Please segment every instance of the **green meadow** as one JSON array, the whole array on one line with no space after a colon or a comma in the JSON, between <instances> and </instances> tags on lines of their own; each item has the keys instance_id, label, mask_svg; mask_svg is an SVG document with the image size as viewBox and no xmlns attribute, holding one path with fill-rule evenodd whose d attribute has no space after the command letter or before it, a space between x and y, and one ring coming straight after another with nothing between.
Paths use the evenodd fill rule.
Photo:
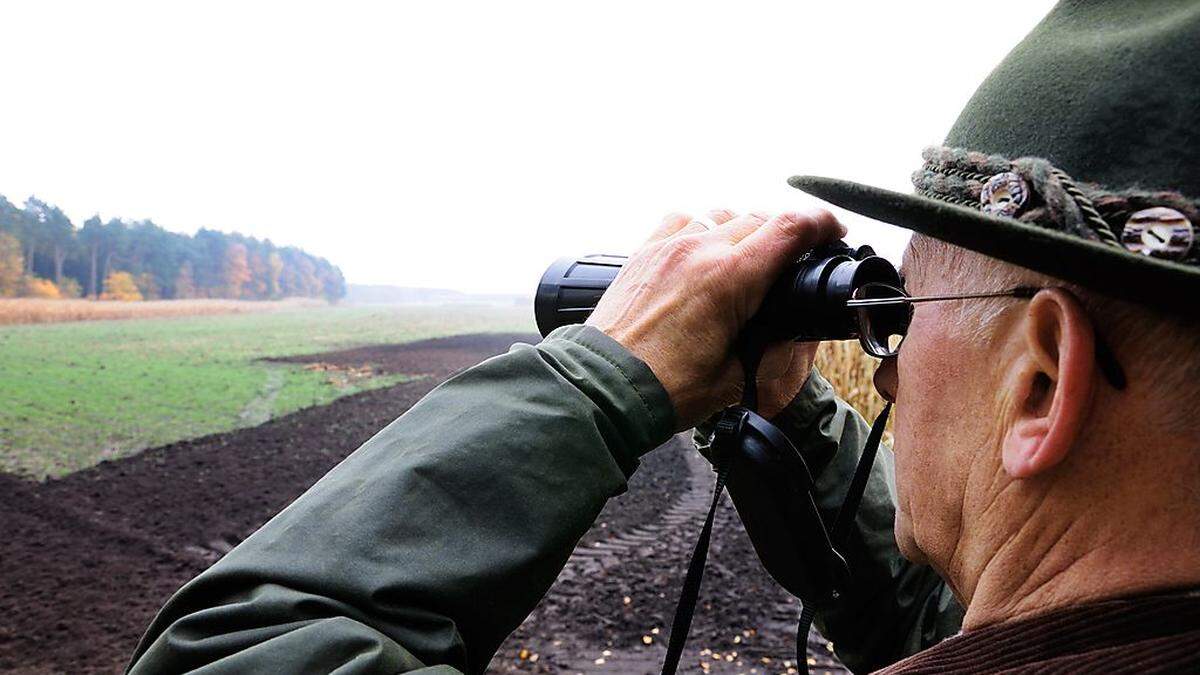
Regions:
<instances>
[{"instance_id":1,"label":"green meadow","mask_svg":"<svg viewBox=\"0 0 1200 675\"><path fill-rule=\"evenodd\" d=\"M299 365L267 363L264 358L317 353L370 344L395 343L468 332L533 331L531 312L526 307L331 307L251 314L10 326L0 327L0 470L38 479L66 474L97 463L175 441L257 424L267 419L367 389L390 385L408 377L404 375L367 376L346 381Z\"/></svg>"}]
</instances>

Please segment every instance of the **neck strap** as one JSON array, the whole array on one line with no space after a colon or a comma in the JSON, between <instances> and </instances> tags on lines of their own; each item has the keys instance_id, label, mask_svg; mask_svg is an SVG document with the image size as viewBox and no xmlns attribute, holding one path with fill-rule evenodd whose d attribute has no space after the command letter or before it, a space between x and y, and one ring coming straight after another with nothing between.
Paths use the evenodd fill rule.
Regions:
<instances>
[{"instance_id":1,"label":"neck strap","mask_svg":"<svg viewBox=\"0 0 1200 675\"><path fill-rule=\"evenodd\" d=\"M742 404L724 410L718 420L712 444L712 458L717 477L710 506L690 560L674 618L662 671L662 675L674 675L682 657L697 603L716 514L729 475L730 457L739 450L748 414L757 407L757 370L767 343L748 330L749 336L740 341L738 347L744 375ZM815 538L812 545L828 548L828 555L841 557L837 550L844 546L865 490L891 407L890 401L873 424L855 472L828 536ZM797 628L796 643L797 670L807 674L807 635L815 615L815 602L801 597L802 609ZM824 529L825 524L814 510L810 516L817 522L809 525ZM832 588L828 596L836 601L843 589ZM811 483L806 483L804 499L812 500Z\"/></svg>"}]
</instances>

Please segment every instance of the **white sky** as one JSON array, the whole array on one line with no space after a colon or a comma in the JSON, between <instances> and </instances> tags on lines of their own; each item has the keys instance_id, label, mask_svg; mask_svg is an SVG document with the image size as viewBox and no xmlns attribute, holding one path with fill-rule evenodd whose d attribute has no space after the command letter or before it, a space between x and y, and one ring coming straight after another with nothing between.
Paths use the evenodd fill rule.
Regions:
<instances>
[{"instance_id":1,"label":"white sky","mask_svg":"<svg viewBox=\"0 0 1200 675\"><path fill-rule=\"evenodd\" d=\"M907 191L922 147L939 142L981 79L1049 8L1049 0L1017 0L1003 4L955 1L893 2L507 2L200 2L6 2L0 6L0 192L18 204L32 193L63 207L77 224L92 214L151 219L169 229L190 232L204 225L298 245L341 266L349 281L530 294L545 265L561 255L631 251L668 210L701 212L713 206L778 211L809 203L784 181L794 173L822 173ZM869 241L890 257L897 257L908 235L897 229L847 217L853 241Z\"/></svg>"}]
</instances>

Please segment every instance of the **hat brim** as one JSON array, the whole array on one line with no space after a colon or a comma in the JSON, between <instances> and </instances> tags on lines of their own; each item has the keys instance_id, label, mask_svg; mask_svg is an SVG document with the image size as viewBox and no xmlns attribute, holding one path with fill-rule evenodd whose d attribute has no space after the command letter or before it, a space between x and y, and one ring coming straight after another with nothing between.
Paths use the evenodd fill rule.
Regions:
<instances>
[{"instance_id":1,"label":"hat brim","mask_svg":"<svg viewBox=\"0 0 1200 675\"><path fill-rule=\"evenodd\" d=\"M906 194L854 182L824 177L803 175L789 178L790 185L825 201L872 219L914 231L948 243L1136 303L1153 306L1173 314L1200 315L1200 268L1132 253L1126 250L1013 219L986 214L978 210L914 194Z\"/></svg>"}]
</instances>

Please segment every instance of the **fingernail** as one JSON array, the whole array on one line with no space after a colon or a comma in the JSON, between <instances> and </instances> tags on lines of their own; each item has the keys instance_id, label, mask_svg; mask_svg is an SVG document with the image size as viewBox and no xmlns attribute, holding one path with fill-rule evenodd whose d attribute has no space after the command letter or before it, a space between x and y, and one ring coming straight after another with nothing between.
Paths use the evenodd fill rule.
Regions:
<instances>
[{"instance_id":1,"label":"fingernail","mask_svg":"<svg viewBox=\"0 0 1200 675\"><path fill-rule=\"evenodd\" d=\"M847 227L837 219L833 213L826 208L813 208L809 215L814 221L823 225L831 224L836 226L835 230L839 237L844 237L848 231Z\"/></svg>"}]
</instances>

